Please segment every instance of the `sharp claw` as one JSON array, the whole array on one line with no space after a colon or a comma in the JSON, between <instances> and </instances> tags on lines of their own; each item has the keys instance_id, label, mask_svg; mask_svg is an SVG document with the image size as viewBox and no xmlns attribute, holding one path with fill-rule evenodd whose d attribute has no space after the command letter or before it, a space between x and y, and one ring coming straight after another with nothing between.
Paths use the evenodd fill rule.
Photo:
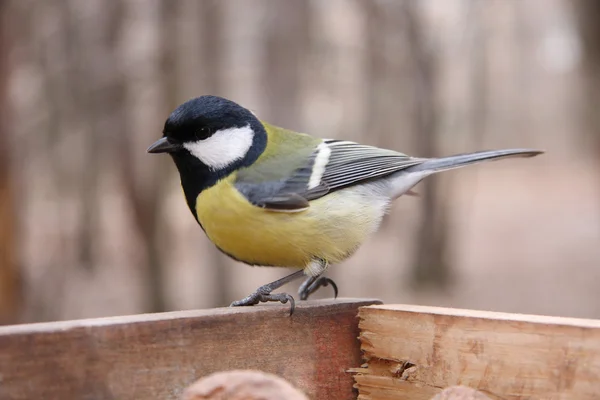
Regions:
<instances>
[{"instance_id":1,"label":"sharp claw","mask_svg":"<svg viewBox=\"0 0 600 400\"><path fill-rule=\"evenodd\" d=\"M334 291L334 298L337 298L338 294L338 287L332 279L325 277L319 277L319 278L306 287L302 288L303 289L299 293L301 300L307 300L310 294L314 293L321 287L325 287L331 284Z\"/></svg>"},{"instance_id":2,"label":"sharp claw","mask_svg":"<svg viewBox=\"0 0 600 400\"><path fill-rule=\"evenodd\" d=\"M337 299L338 295L338 288L335 282L332 280L328 278L327 277L328 283L330 283L334 291L334 299Z\"/></svg>"},{"instance_id":3,"label":"sharp claw","mask_svg":"<svg viewBox=\"0 0 600 400\"><path fill-rule=\"evenodd\" d=\"M293 297L291 295L287 294L286 293L287 299L290 303L290 315L291 317L294 312L295 308L295 301Z\"/></svg>"},{"instance_id":4,"label":"sharp claw","mask_svg":"<svg viewBox=\"0 0 600 400\"><path fill-rule=\"evenodd\" d=\"M276 299L282 303L283 304L290 302L290 316L292 315L295 309L295 302L294 298L290 295L286 293L282 293L274 295L270 295L272 299Z\"/></svg>"}]
</instances>

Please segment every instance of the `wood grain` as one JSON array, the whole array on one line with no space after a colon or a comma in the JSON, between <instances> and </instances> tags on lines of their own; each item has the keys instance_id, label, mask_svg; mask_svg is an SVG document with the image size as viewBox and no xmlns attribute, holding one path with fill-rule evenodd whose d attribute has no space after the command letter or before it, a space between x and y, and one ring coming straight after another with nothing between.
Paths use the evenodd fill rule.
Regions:
<instances>
[{"instance_id":1,"label":"wood grain","mask_svg":"<svg viewBox=\"0 0 600 400\"><path fill-rule=\"evenodd\" d=\"M0 327L0 399L178 399L186 387L199 378L218 371L238 369L257 369L283 377L313 399L355 399L356 395L352 388L352 376L346 372L349 368L359 366L361 359L358 340L357 307L380 302L373 300L339 299L323 301L299 302L294 315L290 318L288 306L268 305L243 308L226 308L37 324Z\"/></svg>"},{"instance_id":2,"label":"wood grain","mask_svg":"<svg viewBox=\"0 0 600 400\"><path fill-rule=\"evenodd\" d=\"M600 321L579 319L536 316L401 305L378 305L362 308L360 312L361 347L367 361L362 368L354 369L359 400L428 400L448 386L463 385L476 389L493 399L515 400L520 399L600 399Z\"/></svg>"}]
</instances>

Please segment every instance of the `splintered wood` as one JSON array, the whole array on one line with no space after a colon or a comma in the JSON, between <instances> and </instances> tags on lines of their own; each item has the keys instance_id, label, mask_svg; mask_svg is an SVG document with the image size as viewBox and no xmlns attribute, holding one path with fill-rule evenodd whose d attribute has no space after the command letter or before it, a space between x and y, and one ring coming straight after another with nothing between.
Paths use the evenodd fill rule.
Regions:
<instances>
[{"instance_id":1,"label":"splintered wood","mask_svg":"<svg viewBox=\"0 0 600 400\"><path fill-rule=\"evenodd\" d=\"M295 313L290 317L288 305L266 305L238 308L225 308L191 311L0 327L0 399L133 399L178 400L188 385L215 372L242 369L253 369L277 375L313 399L353 400L356 395L352 388L353 380L347 369L361 365L361 356L358 340L358 307L378 303L377 300L340 299L323 301L298 302ZM243 385L233 389L245 390Z\"/></svg>"},{"instance_id":2,"label":"splintered wood","mask_svg":"<svg viewBox=\"0 0 600 400\"><path fill-rule=\"evenodd\" d=\"M462 385L475 389L491 399L515 400L520 399L541 399L579 400L600 398L600 321L579 319L535 316L403 305L378 305L360 308L360 340L366 363L360 368L353 369L360 400L429 400L449 386Z\"/></svg>"}]
</instances>

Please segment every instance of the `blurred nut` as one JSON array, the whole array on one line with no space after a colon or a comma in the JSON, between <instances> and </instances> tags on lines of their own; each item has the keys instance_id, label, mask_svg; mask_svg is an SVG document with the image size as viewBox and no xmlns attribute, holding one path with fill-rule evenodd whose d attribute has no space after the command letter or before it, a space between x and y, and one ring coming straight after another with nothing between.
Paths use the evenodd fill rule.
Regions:
<instances>
[{"instance_id":1,"label":"blurred nut","mask_svg":"<svg viewBox=\"0 0 600 400\"><path fill-rule=\"evenodd\" d=\"M260 371L244 370L233 370L229 371L219 372L209 375L198 380L186 389L183 394L182 400L216 400L307 400L309 398L285 380L275 375L265 373Z\"/></svg>"},{"instance_id":2,"label":"blurred nut","mask_svg":"<svg viewBox=\"0 0 600 400\"><path fill-rule=\"evenodd\" d=\"M481 392L468 387L462 386L454 386L445 389L441 392L432 398L431 400L491 400L490 398Z\"/></svg>"}]
</instances>

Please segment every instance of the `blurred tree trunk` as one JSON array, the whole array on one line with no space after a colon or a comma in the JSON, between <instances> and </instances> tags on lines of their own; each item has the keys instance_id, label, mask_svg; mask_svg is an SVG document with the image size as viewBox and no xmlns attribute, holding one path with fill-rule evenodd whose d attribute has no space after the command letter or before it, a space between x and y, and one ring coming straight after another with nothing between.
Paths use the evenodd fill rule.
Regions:
<instances>
[{"instance_id":1,"label":"blurred tree trunk","mask_svg":"<svg viewBox=\"0 0 600 400\"><path fill-rule=\"evenodd\" d=\"M69 22L65 39L70 50L69 59L71 83L68 87L75 111L68 117L85 131L81 150L85 161L77 182L80 207L79 233L77 237L78 245L79 267L92 271L96 262L94 250L98 235L98 217L101 206L99 193L100 175L107 158L104 149L115 142L106 139L108 130L113 137L124 131L122 121L115 120L121 117L119 110L123 107L124 89L118 63L115 54L117 50L122 20L122 1L107 1L105 7L99 8L95 17L104 23L91 27L77 13L76 6L68 3Z\"/></svg>"},{"instance_id":2,"label":"blurred tree trunk","mask_svg":"<svg viewBox=\"0 0 600 400\"><path fill-rule=\"evenodd\" d=\"M486 20L483 8L486 5L476 0L472 0L470 4L469 15L469 19L471 27L471 56L470 65L471 67L470 94L469 98L471 103L470 107L471 111L468 117L471 122L471 140L473 147L480 148L486 135L488 112L489 94L488 81L489 83L488 63L489 63L486 44L488 35L485 28Z\"/></svg>"},{"instance_id":3,"label":"blurred tree trunk","mask_svg":"<svg viewBox=\"0 0 600 400\"><path fill-rule=\"evenodd\" d=\"M583 77L582 81L584 98L583 119L585 126L584 132L591 136L588 142L593 144L595 154L598 160L600 160L600 114L597 107L600 103L600 25L598 22L600 19L600 2L596 0L580 0L574 3L583 50Z\"/></svg>"},{"instance_id":4,"label":"blurred tree trunk","mask_svg":"<svg viewBox=\"0 0 600 400\"><path fill-rule=\"evenodd\" d=\"M6 96L7 92L8 65L9 45L8 33L6 28L7 4L6 0L0 0L0 324L16 323L22 299L17 258L16 216L17 212L15 198L15 187L11 176L9 139L7 119L8 117Z\"/></svg>"},{"instance_id":5,"label":"blurred tree trunk","mask_svg":"<svg viewBox=\"0 0 600 400\"><path fill-rule=\"evenodd\" d=\"M266 2L265 45L265 58L263 64L264 94L266 102L266 108L265 119L292 129L299 129L300 119L301 85L308 52L309 40L309 5L307 0L300 0L292 2Z\"/></svg>"},{"instance_id":6,"label":"blurred tree trunk","mask_svg":"<svg viewBox=\"0 0 600 400\"><path fill-rule=\"evenodd\" d=\"M119 134L120 165L124 188L133 211L133 218L136 229L140 236L145 265L146 312L161 312L167 309L164 281L164 269L161 250L163 243L161 216L160 212L166 193L166 169L157 167L149 173L147 165L143 174L137 155L140 151L135 135L124 128ZM160 113L167 112L175 101L177 86L176 74L177 40L175 17L179 8L171 2L164 0L157 4L160 43L157 47L159 54L157 60L160 79L160 93L164 106ZM129 82L122 81L127 73L122 73L121 81L116 87L117 94L125 98ZM121 122L125 126L132 115L122 115ZM117 112L131 106L123 99L123 105ZM115 13L115 18L123 18L123 12ZM140 106L136 99L132 100L134 106ZM134 13L137 5L131 4ZM157 125L156 131L160 131L162 127Z\"/></svg>"},{"instance_id":7,"label":"blurred tree trunk","mask_svg":"<svg viewBox=\"0 0 600 400\"><path fill-rule=\"evenodd\" d=\"M377 0L367 0L360 3L366 19L366 45L364 53L365 71L365 95L363 100L366 111L366 117L364 121L363 134L371 140L378 146L405 152L407 125L406 113L402 109L402 105L410 102L412 98L406 97L407 85L410 81L406 79L410 62L407 55L407 39L405 23L400 22L406 18L403 2L385 2ZM395 226L396 222L393 218L384 218L380 227L381 232Z\"/></svg>"},{"instance_id":8,"label":"blurred tree trunk","mask_svg":"<svg viewBox=\"0 0 600 400\"><path fill-rule=\"evenodd\" d=\"M221 95L223 91L223 83L224 67L223 62L224 56L223 52L225 43L223 37L223 6L220 0L206 0L199 3L199 21L201 32L200 40L202 57L204 58L205 79L202 83L203 94ZM221 253L214 245L209 250L212 260L211 264L214 274L215 297L211 299L214 307L228 306L232 300L229 288L232 284L230 275L228 271L228 261L227 256Z\"/></svg>"},{"instance_id":9,"label":"blurred tree trunk","mask_svg":"<svg viewBox=\"0 0 600 400\"><path fill-rule=\"evenodd\" d=\"M164 282L164 268L161 251L162 243L162 228L160 211L165 194L165 170L160 168L150 181L140 182L145 179L140 177L134 164L134 154L137 150L133 145L133 138L124 131L122 135L125 144L122 148L122 169L127 193L133 207L135 224L141 236L144 250L147 271L146 276L146 302L149 312L161 312L167 309ZM177 30L176 17L180 8L167 0L162 0L158 5L160 32L159 37L160 41L159 48L160 91L164 101L165 113L170 112L177 101L178 82L176 77L177 57Z\"/></svg>"},{"instance_id":10,"label":"blurred tree trunk","mask_svg":"<svg viewBox=\"0 0 600 400\"><path fill-rule=\"evenodd\" d=\"M33 22L33 15L29 21L25 20L23 31L28 32L32 55L35 66L39 71L42 84L40 107L46 111L45 121L39 125L44 127L36 134L36 140L42 144L38 147L34 146L26 153L26 157L35 158L43 168L44 178L56 187L64 198L69 198L71 186L69 179L59 179L64 173L61 165L65 160L57 154L56 143L60 142L67 129L65 109L74 110L69 89L65 84L63 75L70 76L72 71L64 64L70 64L65 60L63 65L50 55L46 45L48 38L26 27ZM66 237L63 227L55 227L53 234L59 238L55 247L60 247L61 258L59 262L51 256L47 257L42 265L44 275L39 280L26 283L26 304L24 312L28 321L55 320L59 318L63 307L64 296L68 273L68 246L73 239ZM72 51L72 45L68 40L71 36L71 22L69 18L68 5L64 2L47 2L42 10L54 9L60 28L56 31L54 40L65 44L66 51ZM64 216L64 201L52 210ZM26 195L30 196L36 191L25 185ZM18 17L24 19L26 12ZM55 73L63 68L62 74Z\"/></svg>"},{"instance_id":11,"label":"blurred tree trunk","mask_svg":"<svg viewBox=\"0 0 600 400\"><path fill-rule=\"evenodd\" d=\"M403 2L384 2L376 0L361 1L365 17L366 29L366 47L364 52L365 72L365 86L364 106L367 110L363 131L370 138L375 138L377 146L397 149L404 144L404 137L406 131L400 128L404 122L402 108L407 99L406 95L407 69L410 63L406 54L407 50L406 29L405 24L401 22L406 18Z\"/></svg>"},{"instance_id":12,"label":"blurred tree trunk","mask_svg":"<svg viewBox=\"0 0 600 400\"><path fill-rule=\"evenodd\" d=\"M414 107L414 132L417 137L415 142L418 156L423 157L440 156L437 150L438 140L438 124L437 93L437 61L433 52L427 44L421 18L415 2L404 2L410 57L413 61ZM447 258L447 212L444 199L440 195L440 188L435 175L426 179L421 190L421 223L417 236L415 258L411 275L412 282L417 286L433 285L439 287L445 286L448 281L450 267Z\"/></svg>"},{"instance_id":13,"label":"blurred tree trunk","mask_svg":"<svg viewBox=\"0 0 600 400\"><path fill-rule=\"evenodd\" d=\"M600 101L600 23L600 2L596 0L580 0L574 3L576 13L579 31L582 43L583 53L582 67L583 71L582 77L583 109L582 121L584 127L583 131L586 135L584 142L584 146L590 145L593 149L592 154L595 158L596 162L600 163L600 112L598 112ZM597 302L596 308L598 309L599 307Z\"/></svg>"},{"instance_id":14,"label":"blurred tree trunk","mask_svg":"<svg viewBox=\"0 0 600 400\"><path fill-rule=\"evenodd\" d=\"M386 83L387 85L387 63L385 38L388 33L384 28L385 24L386 7L377 0L369 0L361 2L366 20L366 39L365 60L366 64L365 73L367 82L365 86L366 94L364 103L368 110L366 114L364 132L369 135L377 138L376 145L384 147L393 147L387 142L392 134L386 125L387 119L381 118L381 114L388 105Z\"/></svg>"}]
</instances>

